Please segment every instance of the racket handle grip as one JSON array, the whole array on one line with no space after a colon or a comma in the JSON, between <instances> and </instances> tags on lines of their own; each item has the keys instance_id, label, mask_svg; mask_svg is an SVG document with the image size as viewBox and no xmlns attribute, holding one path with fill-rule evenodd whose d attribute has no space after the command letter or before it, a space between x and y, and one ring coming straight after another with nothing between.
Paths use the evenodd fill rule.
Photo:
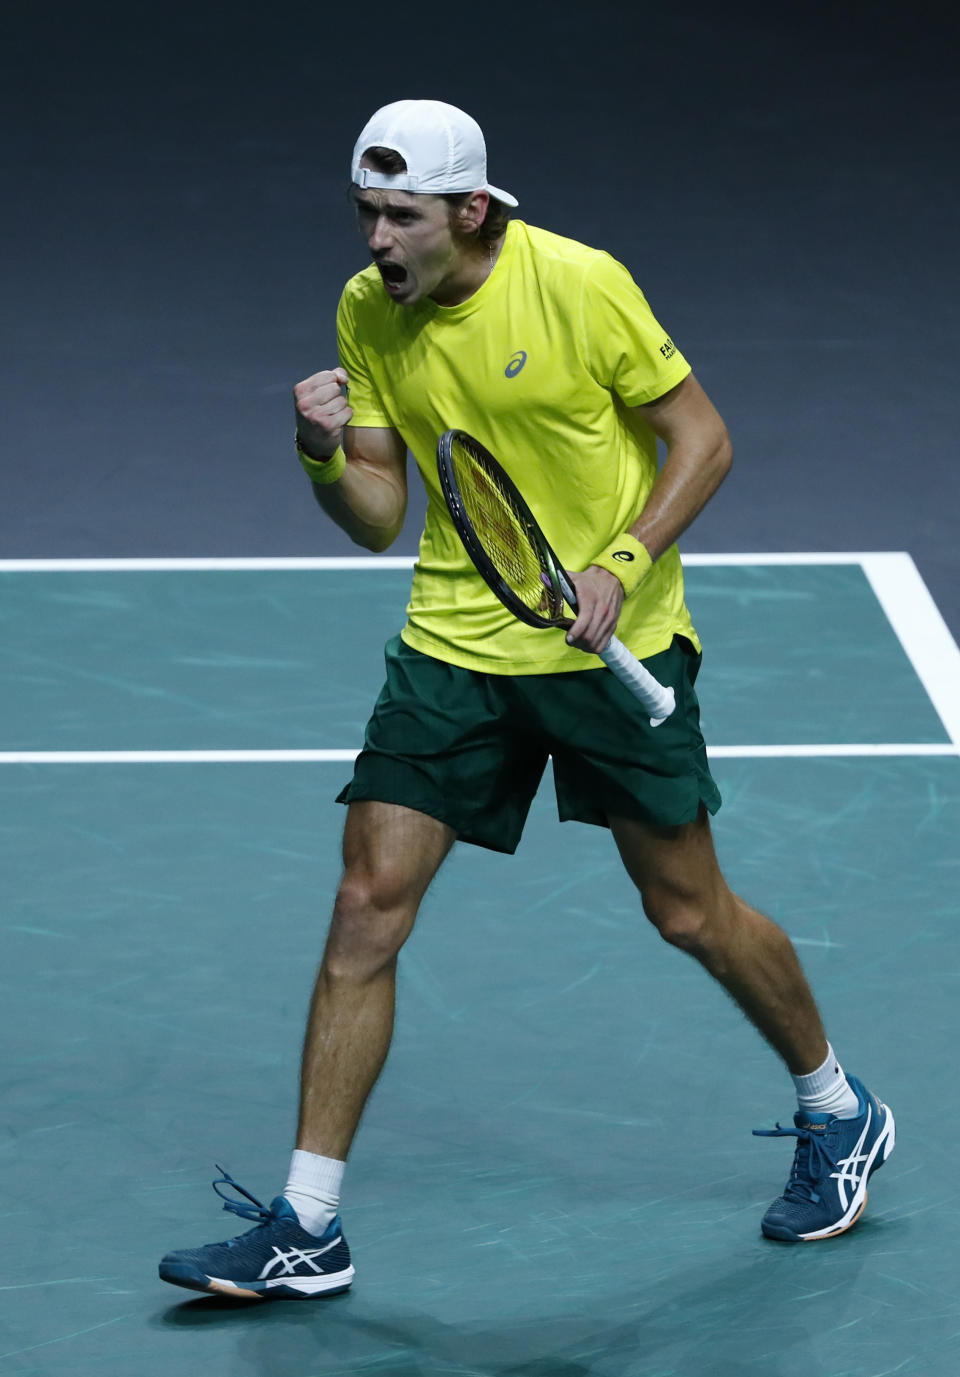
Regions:
<instances>
[{"instance_id":1,"label":"racket handle grip","mask_svg":"<svg viewBox=\"0 0 960 1377\"><path fill-rule=\"evenodd\" d=\"M600 658L637 698L651 717L651 726L658 726L672 714L676 705L673 687L661 685L617 637L613 636L604 650L599 652Z\"/></svg>"}]
</instances>

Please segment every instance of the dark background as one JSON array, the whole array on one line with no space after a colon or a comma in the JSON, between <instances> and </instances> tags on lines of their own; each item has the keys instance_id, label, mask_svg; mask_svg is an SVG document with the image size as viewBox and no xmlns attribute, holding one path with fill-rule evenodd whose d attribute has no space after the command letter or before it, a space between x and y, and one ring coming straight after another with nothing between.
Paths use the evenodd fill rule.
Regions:
<instances>
[{"instance_id":1,"label":"dark background","mask_svg":"<svg viewBox=\"0 0 960 1377\"><path fill-rule=\"evenodd\" d=\"M353 547L316 509L292 452L292 383L334 360L334 311L342 282L367 261L345 200L351 145L373 109L396 98L425 95L463 105L487 131L491 180L518 195L522 218L609 250L626 262L729 423L737 453L733 475L681 544L696 551L908 549L956 634L960 631L957 528L957 23L926 2L886 11L871 7L568 4L310 6L280 2L221 9L201 0L187 4L32 6L2 19L4 209L0 552L5 557L343 553ZM415 548L417 503L398 553Z\"/></svg>"}]
</instances>

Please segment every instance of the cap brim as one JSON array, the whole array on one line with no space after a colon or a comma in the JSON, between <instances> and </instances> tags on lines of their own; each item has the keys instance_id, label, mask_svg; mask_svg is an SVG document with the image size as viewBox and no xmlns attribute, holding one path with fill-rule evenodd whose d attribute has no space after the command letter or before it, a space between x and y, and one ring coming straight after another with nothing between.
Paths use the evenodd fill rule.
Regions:
<instances>
[{"instance_id":1,"label":"cap brim","mask_svg":"<svg viewBox=\"0 0 960 1377\"><path fill-rule=\"evenodd\" d=\"M518 207L519 201L509 193L498 188L488 183L485 188L491 196L508 206L513 207Z\"/></svg>"}]
</instances>

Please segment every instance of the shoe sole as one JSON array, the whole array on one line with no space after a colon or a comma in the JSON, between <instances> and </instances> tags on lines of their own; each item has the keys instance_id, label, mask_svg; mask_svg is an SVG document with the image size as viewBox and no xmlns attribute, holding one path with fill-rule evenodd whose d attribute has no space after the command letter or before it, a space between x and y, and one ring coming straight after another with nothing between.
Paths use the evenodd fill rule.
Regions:
<instances>
[{"instance_id":1,"label":"shoe sole","mask_svg":"<svg viewBox=\"0 0 960 1377\"><path fill-rule=\"evenodd\" d=\"M871 1176L887 1161L895 1147L895 1120L889 1107L877 1101L885 1115L884 1125L872 1149L871 1156L863 1176L861 1188L855 1193L846 1212L837 1223L825 1229L799 1234L784 1226L760 1224L764 1236L778 1241L793 1242L819 1241L836 1237L852 1228L862 1215L867 1203L867 1185ZM879 1156L882 1147L883 1155Z\"/></svg>"},{"instance_id":2,"label":"shoe sole","mask_svg":"<svg viewBox=\"0 0 960 1377\"><path fill-rule=\"evenodd\" d=\"M200 1292L255 1300L282 1299L311 1299L343 1293L350 1288L356 1271L352 1266L339 1273L314 1277L278 1278L241 1284L225 1279L209 1276L186 1264L160 1264L159 1275L161 1279L175 1285Z\"/></svg>"}]
</instances>

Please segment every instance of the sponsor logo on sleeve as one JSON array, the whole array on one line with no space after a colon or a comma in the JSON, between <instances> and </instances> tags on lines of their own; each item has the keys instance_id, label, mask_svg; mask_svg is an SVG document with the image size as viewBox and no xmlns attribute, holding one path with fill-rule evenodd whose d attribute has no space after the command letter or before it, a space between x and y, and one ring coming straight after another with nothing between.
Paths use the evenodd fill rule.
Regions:
<instances>
[{"instance_id":1,"label":"sponsor logo on sleeve","mask_svg":"<svg viewBox=\"0 0 960 1377\"><path fill-rule=\"evenodd\" d=\"M659 347L662 355L666 359L670 359L676 352L676 347L671 339L668 336Z\"/></svg>"}]
</instances>

